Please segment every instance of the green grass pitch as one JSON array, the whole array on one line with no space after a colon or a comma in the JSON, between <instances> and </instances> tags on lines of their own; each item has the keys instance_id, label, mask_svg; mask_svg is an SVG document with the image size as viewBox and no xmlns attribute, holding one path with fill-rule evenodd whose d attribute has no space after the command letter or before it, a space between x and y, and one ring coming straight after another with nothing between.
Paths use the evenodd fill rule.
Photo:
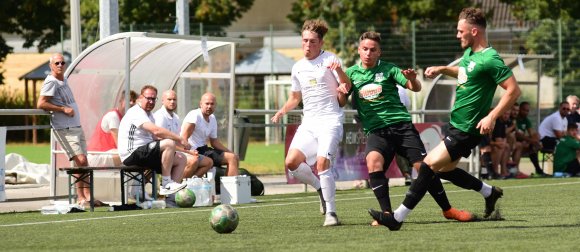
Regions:
<instances>
[{"instance_id":1,"label":"green grass pitch","mask_svg":"<svg viewBox=\"0 0 580 252\"><path fill-rule=\"evenodd\" d=\"M428 194L410 215L400 231L390 231L386 228L369 226L371 219L365 210L379 207L370 189L339 191L337 197L338 215L343 225L335 227L321 227L324 219L319 212L318 196L314 193L307 193L263 196L257 197L259 203L235 205L240 217L239 227L231 234L219 234L213 231L208 220L212 207L144 210L120 212L107 212L108 208L99 208L93 213L75 213L63 215L43 215L38 212L0 214L0 251L236 251L448 251L576 251L580 245L580 178L559 179L545 178L541 179L506 180L489 182L504 189L504 196L499 202L500 213L505 220L462 223L445 219L432 198ZM479 215L483 213L484 201L478 192L462 190L446 182L445 187L452 205L457 208L470 210ZM408 187L395 187L390 190L392 203L395 208L400 204Z\"/></svg>"}]
</instances>

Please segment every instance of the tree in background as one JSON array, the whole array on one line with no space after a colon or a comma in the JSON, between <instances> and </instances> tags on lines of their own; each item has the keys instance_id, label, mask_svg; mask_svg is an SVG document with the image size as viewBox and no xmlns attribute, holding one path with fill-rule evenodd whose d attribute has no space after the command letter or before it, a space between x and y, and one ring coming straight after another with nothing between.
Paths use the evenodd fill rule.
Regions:
<instances>
[{"instance_id":1,"label":"tree in background","mask_svg":"<svg viewBox=\"0 0 580 252\"><path fill-rule=\"evenodd\" d=\"M417 25L426 33L438 32L430 28L431 24L437 22L455 22L462 8L472 5L470 0L364 0L298 0L292 4L292 12L287 17L300 29L305 19L321 18L328 22L331 27L325 38L325 48L336 52L343 60L345 65L352 65L357 59L357 48L358 38L363 31L374 30L382 34L383 41L381 46L383 51L402 52L399 56L394 58L390 55L382 55L382 58L387 58L402 67L411 67L411 39L409 31L411 21L418 21ZM448 62L456 58L454 53L450 55L441 55L440 60ZM423 57L418 57L417 64L426 66L432 64ZM456 29L455 24L451 26L435 29L444 29L454 35ZM416 40L429 40L429 38L417 36ZM339 27L342 22L342 41ZM388 27L383 30L377 30L383 27ZM454 36L449 38L455 40Z\"/></svg>"},{"instance_id":2,"label":"tree in background","mask_svg":"<svg viewBox=\"0 0 580 252\"><path fill-rule=\"evenodd\" d=\"M0 1L0 63L5 61L7 55L13 51L13 48L7 45L5 40L2 36L3 33L8 34L15 34L21 36L24 40L23 47L28 48L36 46L39 52L42 52L60 41L60 26L65 24L66 13L68 4L67 0L21 0L17 1ZM0 66L0 84L4 84L3 70L1 63Z\"/></svg>"},{"instance_id":3,"label":"tree in background","mask_svg":"<svg viewBox=\"0 0 580 252\"><path fill-rule=\"evenodd\" d=\"M70 9L69 0L1 0L0 5L0 84L3 84L4 77L1 63L5 61L6 55L12 52L13 48L7 45L2 33L18 35L25 39L23 47L28 48L36 46L39 52L59 43L61 37L60 30L61 26L67 27ZM215 34L222 32L222 27L226 27L236 20L253 5L253 0L190 0L191 23L200 22L208 25L208 32ZM172 29L175 24L175 1L161 0L119 0L119 18L120 26L156 24L168 24ZM98 40L99 10L99 0L82 0L81 5L81 25L84 48ZM147 30L149 31L164 32L157 30Z\"/></svg>"},{"instance_id":4,"label":"tree in background","mask_svg":"<svg viewBox=\"0 0 580 252\"><path fill-rule=\"evenodd\" d=\"M176 8L175 1L161 0L119 0L119 21L121 31L128 31L130 26L139 31L172 32L176 22L175 12ZM228 26L241 17L243 13L249 10L253 4L253 0L193 0L189 2L190 16L190 24L204 23L204 34L217 35L223 35L223 28ZM81 3L81 12L84 32L83 33L83 41L88 44L92 44L99 39L98 31L99 19L99 11L98 13L99 0L83 0Z\"/></svg>"},{"instance_id":5,"label":"tree in background","mask_svg":"<svg viewBox=\"0 0 580 252\"><path fill-rule=\"evenodd\" d=\"M563 74L562 78L563 84L563 98L569 94L580 94L580 70L580 39L580 20L580 1L548 0L502 0L502 2L510 3L513 7L512 11L515 17L521 21L538 21L538 25L531 29L526 39L526 47L529 53L540 54L554 54L557 59L553 60L545 61L544 71L548 76L558 77L559 73L558 60L558 20L560 19L562 23L562 52Z\"/></svg>"}]
</instances>

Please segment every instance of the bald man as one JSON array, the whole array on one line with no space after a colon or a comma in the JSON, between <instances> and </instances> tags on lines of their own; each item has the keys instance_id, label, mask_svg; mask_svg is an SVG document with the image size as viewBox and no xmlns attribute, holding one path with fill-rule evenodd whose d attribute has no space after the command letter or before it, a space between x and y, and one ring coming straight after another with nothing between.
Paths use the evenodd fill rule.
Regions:
<instances>
[{"instance_id":1,"label":"bald man","mask_svg":"<svg viewBox=\"0 0 580 252\"><path fill-rule=\"evenodd\" d=\"M191 150L197 150L199 154L209 157L213 162L214 165L227 165L227 176L234 176L238 175L239 159L237 155L222 144L217 136L217 121L214 114L216 103L216 97L211 93L205 93L201 98L199 104L199 108L189 112L184 119L181 129L181 136L189 141L187 142L192 146ZM212 147L207 146L208 140L211 146Z\"/></svg>"},{"instance_id":2,"label":"bald man","mask_svg":"<svg viewBox=\"0 0 580 252\"><path fill-rule=\"evenodd\" d=\"M167 129L180 136L180 119L176 112L177 104L177 99L176 92L172 90L168 90L162 93L162 107L155 112L154 115L155 124L160 127ZM199 155L195 149L187 150L179 149L186 154L187 161L182 178L190 178L193 176L201 177L214 165L210 158Z\"/></svg>"}]
</instances>

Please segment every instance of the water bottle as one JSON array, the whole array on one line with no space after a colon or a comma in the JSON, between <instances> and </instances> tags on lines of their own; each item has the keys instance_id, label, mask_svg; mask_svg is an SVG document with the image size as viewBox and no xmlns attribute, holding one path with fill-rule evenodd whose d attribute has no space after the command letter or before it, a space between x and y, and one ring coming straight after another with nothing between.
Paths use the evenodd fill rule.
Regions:
<instances>
[{"instance_id":1,"label":"water bottle","mask_svg":"<svg viewBox=\"0 0 580 252\"><path fill-rule=\"evenodd\" d=\"M142 203L138 204L142 209L151 209L152 207L152 201L143 201Z\"/></svg>"},{"instance_id":2,"label":"water bottle","mask_svg":"<svg viewBox=\"0 0 580 252\"><path fill-rule=\"evenodd\" d=\"M151 208L154 209L165 209L166 207L166 202L163 200L156 200L151 202Z\"/></svg>"},{"instance_id":3,"label":"water bottle","mask_svg":"<svg viewBox=\"0 0 580 252\"><path fill-rule=\"evenodd\" d=\"M202 190L202 183L203 183L202 179L197 177L193 177L192 180L192 185L190 189L193 191L196 197L196 198L195 202L193 206L202 206L201 202L203 202L203 196L201 192Z\"/></svg>"},{"instance_id":4,"label":"water bottle","mask_svg":"<svg viewBox=\"0 0 580 252\"><path fill-rule=\"evenodd\" d=\"M210 204L211 186L209 180L205 179L203 179L203 183L201 187L200 194L201 195L200 204L203 206L210 206L214 203L212 201Z\"/></svg>"}]
</instances>

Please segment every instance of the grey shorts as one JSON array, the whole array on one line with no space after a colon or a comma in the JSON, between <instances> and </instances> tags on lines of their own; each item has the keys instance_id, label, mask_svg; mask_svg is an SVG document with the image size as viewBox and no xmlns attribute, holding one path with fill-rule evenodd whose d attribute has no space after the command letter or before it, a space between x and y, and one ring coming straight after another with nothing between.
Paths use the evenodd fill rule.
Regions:
<instances>
[{"instance_id":1,"label":"grey shorts","mask_svg":"<svg viewBox=\"0 0 580 252\"><path fill-rule=\"evenodd\" d=\"M85 137L83 132L82 127L72 127L74 128L54 129L54 133L59 143L71 161L75 156L82 154L87 155L87 150Z\"/></svg>"}]
</instances>

